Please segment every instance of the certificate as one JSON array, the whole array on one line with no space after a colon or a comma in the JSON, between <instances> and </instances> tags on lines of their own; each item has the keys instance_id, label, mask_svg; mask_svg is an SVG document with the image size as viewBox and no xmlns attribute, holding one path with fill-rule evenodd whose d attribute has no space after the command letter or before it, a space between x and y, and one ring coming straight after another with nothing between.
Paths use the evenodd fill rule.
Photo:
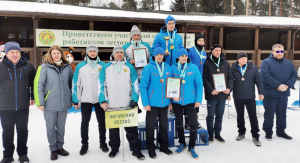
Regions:
<instances>
[{"instance_id":1,"label":"certificate","mask_svg":"<svg viewBox=\"0 0 300 163\"><path fill-rule=\"evenodd\" d=\"M212 74L214 85L215 90L219 92L221 92L226 91L227 87L226 86L225 77L224 73L220 73L218 74Z\"/></svg>"},{"instance_id":2,"label":"certificate","mask_svg":"<svg viewBox=\"0 0 300 163\"><path fill-rule=\"evenodd\" d=\"M133 58L135 61L135 67L145 67L147 64L147 53L145 48L142 48L138 49L132 49L133 54Z\"/></svg>"},{"instance_id":3,"label":"certificate","mask_svg":"<svg viewBox=\"0 0 300 163\"><path fill-rule=\"evenodd\" d=\"M179 78L177 78L167 77L166 86L166 98L172 98L170 99L176 98L180 98L181 83L181 79Z\"/></svg>"}]
</instances>

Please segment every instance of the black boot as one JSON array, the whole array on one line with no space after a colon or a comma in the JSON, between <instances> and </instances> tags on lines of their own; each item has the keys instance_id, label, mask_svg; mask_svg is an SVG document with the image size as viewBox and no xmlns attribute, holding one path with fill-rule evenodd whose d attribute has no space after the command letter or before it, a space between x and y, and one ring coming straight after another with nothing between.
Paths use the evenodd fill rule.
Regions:
<instances>
[{"instance_id":1,"label":"black boot","mask_svg":"<svg viewBox=\"0 0 300 163\"><path fill-rule=\"evenodd\" d=\"M3 158L0 163L11 163L15 160L13 158Z\"/></svg>"},{"instance_id":2,"label":"black boot","mask_svg":"<svg viewBox=\"0 0 300 163\"><path fill-rule=\"evenodd\" d=\"M80 151L80 155L83 155L87 153L89 147L88 144L82 144L81 150Z\"/></svg>"},{"instance_id":3,"label":"black boot","mask_svg":"<svg viewBox=\"0 0 300 163\"><path fill-rule=\"evenodd\" d=\"M160 149L160 152L162 152L168 155L173 155L173 152L167 148L163 149Z\"/></svg>"},{"instance_id":4,"label":"black boot","mask_svg":"<svg viewBox=\"0 0 300 163\"><path fill-rule=\"evenodd\" d=\"M283 134L277 134L277 136L288 140L292 140L292 137L288 135L285 133Z\"/></svg>"},{"instance_id":5,"label":"black boot","mask_svg":"<svg viewBox=\"0 0 300 163\"><path fill-rule=\"evenodd\" d=\"M109 154L110 159L111 158L114 158L119 151L120 150L112 150Z\"/></svg>"},{"instance_id":6,"label":"black boot","mask_svg":"<svg viewBox=\"0 0 300 163\"><path fill-rule=\"evenodd\" d=\"M149 157L153 159L157 158L156 152L154 151L149 151L148 154L149 152Z\"/></svg>"},{"instance_id":7,"label":"black boot","mask_svg":"<svg viewBox=\"0 0 300 163\"><path fill-rule=\"evenodd\" d=\"M215 138L216 139L220 142L225 143L225 141L220 135L216 135Z\"/></svg>"},{"instance_id":8,"label":"black boot","mask_svg":"<svg viewBox=\"0 0 300 163\"><path fill-rule=\"evenodd\" d=\"M57 149L57 154L63 156L68 156L69 154L69 152L62 148L58 150Z\"/></svg>"},{"instance_id":9,"label":"black boot","mask_svg":"<svg viewBox=\"0 0 300 163\"><path fill-rule=\"evenodd\" d=\"M100 143L100 150L101 148L103 152L107 153L109 150L109 149L106 143Z\"/></svg>"},{"instance_id":10,"label":"black boot","mask_svg":"<svg viewBox=\"0 0 300 163\"><path fill-rule=\"evenodd\" d=\"M53 160L57 160L58 158L57 151L51 151L50 159Z\"/></svg>"},{"instance_id":11,"label":"black boot","mask_svg":"<svg viewBox=\"0 0 300 163\"><path fill-rule=\"evenodd\" d=\"M29 157L28 159L27 155L23 155L19 157L19 159L20 163L29 163Z\"/></svg>"},{"instance_id":12,"label":"black boot","mask_svg":"<svg viewBox=\"0 0 300 163\"><path fill-rule=\"evenodd\" d=\"M144 160L145 158L145 156L140 152L142 151L135 151L137 152L133 152L132 155L136 157L140 160Z\"/></svg>"}]
</instances>

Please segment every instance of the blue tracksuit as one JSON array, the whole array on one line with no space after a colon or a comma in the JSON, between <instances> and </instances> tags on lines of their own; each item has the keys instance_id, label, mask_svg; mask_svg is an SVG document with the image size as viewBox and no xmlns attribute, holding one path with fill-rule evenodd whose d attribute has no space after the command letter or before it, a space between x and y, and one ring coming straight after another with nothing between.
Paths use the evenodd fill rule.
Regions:
<instances>
[{"instance_id":1,"label":"blue tracksuit","mask_svg":"<svg viewBox=\"0 0 300 163\"><path fill-rule=\"evenodd\" d=\"M154 59L150 59L150 63L146 66L144 67L141 78L140 83L140 91L141 95L142 103L144 107L149 105L152 107L165 107L169 105L171 100L165 97L166 87L166 78L168 77L172 77L172 70L170 66L169 66L165 63L164 73L163 74L163 78L161 78L165 81L162 83L160 81L160 76L155 61L152 60Z\"/></svg>"},{"instance_id":2,"label":"blue tracksuit","mask_svg":"<svg viewBox=\"0 0 300 163\"><path fill-rule=\"evenodd\" d=\"M169 53L170 51L170 55L166 56L165 55L166 61L166 63L170 66L171 66L176 63L176 59L177 51L183 43L181 35L180 36L177 32L177 29L175 28L173 32L175 32L175 39L173 43L174 47L175 48L171 50L170 48L171 44L169 39L168 48ZM154 41L152 45L152 47L153 50L157 47L155 46L159 46L165 50L166 48L166 42L164 38L164 36L168 36L167 30L166 26L165 26L161 28L160 33L158 33L155 37ZM170 31L170 35L172 36L172 34Z\"/></svg>"},{"instance_id":3,"label":"blue tracksuit","mask_svg":"<svg viewBox=\"0 0 300 163\"><path fill-rule=\"evenodd\" d=\"M186 70L186 75L184 79L185 81L185 83L181 83L181 87L180 96L181 99L177 102L178 101L172 101L172 103L176 103L181 105L183 106L197 102L202 103L203 87L202 75L201 74L196 65L195 65L191 63L185 63L188 64ZM178 78L180 78L180 74L178 69L177 64L176 64L172 66L173 77Z\"/></svg>"},{"instance_id":4,"label":"blue tracksuit","mask_svg":"<svg viewBox=\"0 0 300 163\"><path fill-rule=\"evenodd\" d=\"M203 57L201 60L200 57L194 47L190 47L192 48L189 48L188 58L190 58L192 63L196 65L199 69L202 76L203 74L203 66L207 57L207 55L205 51L203 50L198 52L201 54L202 52ZM200 63L202 59L202 66Z\"/></svg>"},{"instance_id":5,"label":"blue tracksuit","mask_svg":"<svg viewBox=\"0 0 300 163\"><path fill-rule=\"evenodd\" d=\"M286 112L287 106L288 96L290 96L290 89L295 83L297 79L297 73L294 66L292 62L284 58L282 60L278 60L271 54L268 58L263 61L261 65L261 74L264 86L264 93L265 97L263 103L265 109L264 118L263 129L266 133L266 135L272 135L273 133L272 129L273 127L274 113L276 113L276 131L277 135L281 135L285 133L286 125ZM282 92L277 90L277 89L280 84L284 84L289 87L287 91Z\"/></svg>"}]
</instances>

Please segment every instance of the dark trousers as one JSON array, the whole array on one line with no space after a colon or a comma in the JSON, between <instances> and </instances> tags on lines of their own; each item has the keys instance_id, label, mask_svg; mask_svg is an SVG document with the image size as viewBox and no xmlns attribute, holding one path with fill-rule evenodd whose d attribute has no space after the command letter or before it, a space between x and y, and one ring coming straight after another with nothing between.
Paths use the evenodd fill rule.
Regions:
<instances>
[{"instance_id":1,"label":"dark trousers","mask_svg":"<svg viewBox=\"0 0 300 163\"><path fill-rule=\"evenodd\" d=\"M157 148L156 147L154 143L154 135L157 118L158 116L159 120L159 127L158 140L160 147L160 149L164 150L164 149L168 148L168 130L167 132L168 124L168 106L164 107L151 107L151 111L147 111L146 116L146 142L148 151L153 151Z\"/></svg>"},{"instance_id":2,"label":"dark trousers","mask_svg":"<svg viewBox=\"0 0 300 163\"><path fill-rule=\"evenodd\" d=\"M93 107L95 108L95 112L98 123L98 126L100 143L105 143L106 139L105 119L105 113L103 109L101 108L99 103L92 104L90 103L82 103L81 106L81 113L82 117L81 128L81 132L82 144L88 144L89 136L88 137L89 128L89 124L92 112Z\"/></svg>"},{"instance_id":3,"label":"dark trousers","mask_svg":"<svg viewBox=\"0 0 300 163\"><path fill-rule=\"evenodd\" d=\"M272 135L273 133L272 129L273 127L274 114L276 113L276 133L279 135L281 135L285 133L286 125L286 114L288 99L288 97L271 97L265 96L263 103L265 109L264 116L263 130L266 132L266 135Z\"/></svg>"},{"instance_id":4,"label":"dark trousers","mask_svg":"<svg viewBox=\"0 0 300 163\"><path fill-rule=\"evenodd\" d=\"M27 109L13 110L1 110L0 113L1 121L3 132L2 136L3 148L4 148L3 155L4 158L9 158L13 157L14 149L15 149L14 142L14 130L16 125L17 137L17 152L19 156L26 155L27 155L27 148L28 128L29 108L25 108Z\"/></svg>"},{"instance_id":5,"label":"dark trousers","mask_svg":"<svg viewBox=\"0 0 300 163\"><path fill-rule=\"evenodd\" d=\"M182 144L186 145L184 132L183 125L183 109L189 118L190 122L190 133L189 148L193 148L195 145L196 140L197 136L197 112L195 108L194 107L195 104L190 104L183 106L179 104L173 103L173 108L176 118L176 128L178 135L179 139L179 143Z\"/></svg>"},{"instance_id":6,"label":"dark trousers","mask_svg":"<svg viewBox=\"0 0 300 163\"><path fill-rule=\"evenodd\" d=\"M245 105L247 110L251 126L251 130L252 136L253 137L257 139L259 138L259 133L258 135L259 129L258 122L256 112L256 103L255 99L248 99L246 100L234 100L236 110L237 114L237 126L239 130L238 131L240 135L246 133L245 122L244 115L245 107Z\"/></svg>"},{"instance_id":7,"label":"dark trousers","mask_svg":"<svg viewBox=\"0 0 300 163\"><path fill-rule=\"evenodd\" d=\"M220 135L220 133L222 129L222 121L225 108L225 104L226 100L207 100L207 108L208 114L206 118L208 132L210 136L214 135ZM214 116L215 118L215 124L214 121Z\"/></svg>"},{"instance_id":8,"label":"dark trousers","mask_svg":"<svg viewBox=\"0 0 300 163\"><path fill-rule=\"evenodd\" d=\"M124 127L124 128L126 132L126 136L129 143L130 147L134 153L141 150L141 142L138 138L138 132L137 127ZM120 146L120 139L119 128L115 128L113 129L109 129L109 146L111 147L112 151L118 150Z\"/></svg>"}]
</instances>

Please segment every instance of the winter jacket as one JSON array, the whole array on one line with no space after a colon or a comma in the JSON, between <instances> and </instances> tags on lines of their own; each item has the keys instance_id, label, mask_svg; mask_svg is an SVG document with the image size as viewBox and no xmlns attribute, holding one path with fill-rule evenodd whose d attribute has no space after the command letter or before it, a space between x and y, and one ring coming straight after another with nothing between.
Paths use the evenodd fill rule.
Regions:
<instances>
[{"instance_id":1,"label":"winter jacket","mask_svg":"<svg viewBox=\"0 0 300 163\"><path fill-rule=\"evenodd\" d=\"M138 76L137 75L134 66L129 63L125 61L124 60L121 66L121 62L122 61L111 61L103 66L102 71L101 69L99 78L100 82L99 99L100 103L106 102L108 103L110 108L114 108L129 107L131 101L138 102L139 92ZM122 66L121 67L121 70L119 75L118 72L114 64L115 62L118 67Z\"/></svg>"},{"instance_id":2,"label":"winter jacket","mask_svg":"<svg viewBox=\"0 0 300 163\"><path fill-rule=\"evenodd\" d=\"M72 102L76 104L84 102L85 103L90 103L94 104L99 102L98 85L100 84L99 79L99 75L102 68L105 64L103 61L97 60L99 61L93 60L90 61L92 62L84 61L78 64L76 68L73 76L72 93ZM92 67L95 61L97 63L93 69Z\"/></svg>"},{"instance_id":3,"label":"winter jacket","mask_svg":"<svg viewBox=\"0 0 300 163\"><path fill-rule=\"evenodd\" d=\"M171 54L167 56L163 56L166 58L166 63L170 66L171 66L176 63L176 59L175 55L177 54L177 51L183 43L181 35L180 36L177 32L177 29L175 28L173 32L175 32L175 39L173 43L174 47L175 48L171 50L170 48L171 46L170 39L168 45L168 50L170 53ZM166 36L168 36L167 30L166 26L165 26L161 28L160 33L156 35L154 41L152 45L152 50L153 50L158 46L159 46L165 50L166 48L166 42L164 38ZM170 31L170 35L172 35L171 33Z\"/></svg>"},{"instance_id":4,"label":"winter jacket","mask_svg":"<svg viewBox=\"0 0 300 163\"><path fill-rule=\"evenodd\" d=\"M169 105L170 103L170 99L166 98L166 78L168 77L172 77L172 71L171 67L166 64L166 62L164 62L164 71L162 79L165 81L162 84L160 81L161 78L159 72L157 68L156 62L152 59L150 59L150 63L146 66L144 68L141 79L140 84L141 95L142 103L144 107L149 105L152 107L165 107ZM162 62L159 67L162 68Z\"/></svg>"},{"instance_id":5,"label":"winter jacket","mask_svg":"<svg viewBox=\"0 0 300 163\"><path fill-rule=\"evenodd\" d=\"M35 70L32 64L25 59L26 58L21 58L19 62L15 65L12 64L7 58L6 56L1 63L0 61L0 110L13 110L24 109L29 107L30 100L33 100L33 93L29 93L33 91L33 83L35 74Z\"/></svg>"},{"instance_id":6,"label":"winter jacket","mask_svg":"<svg viewBox=\"0 0 300 163\"><path fill-rule=\"evenodd\" d=\"M152 57L152 49L151 49L149 44L145 42L141 41L141 43L140 47L138 47L130 43L125 43L127 44L123 45L123 49L124 49L127 61L128 63L132 58L133 60L133 54L132 49L144 48L146 49L147 57L148 62L150 58L151 55ZM140 78L143 70L143 67L137 67L139 68L135 68L138 76L140 80Z\"/></svg>"},{"instance_id":7,"label":"winter jacket","mask_svg":"<svg viewBox=\"0 0 300 163\"><path fill-rule=\"evenodd\" d=\"M72 107L72 93L71 95L72 83L73 71L69 63L64 63L63 67L58 67L55 65L47 63L43 63L43 64L39 66L34 80L34 92L35 102L36 106L44 106L44 111L66 111Z\"/></svg>"},{"instance_id":8,"label":"winter jacket","mask_svg":"<svg viewBox=\"0 0 300 163\"><path fill-rule=\"evenodd\" d=\"M238 65L238 61L231 66L231 71L233 75L234 86L233 89L233 98L237 100L244 100L251 99L255 99L255 85L257 86L259 95L263 95L264 93L263 85L260 74L258 71L257 67L250 62L247 63L247 68L244 75L244 81L242 81L242 74L240 70L241 67Z\"/></svg>"},{"instance_id":9,"label":"winter jacket","mask_svg":"<svg viewBox=\"0 0 300 163\"><path fill-rule=\"evenodd\" d=\"M216 89L214 87L213 74L224 73L225 77L225 79L226 85L228 90L229 88L231 92L233 88L233 78L228 61L225 60L225 57L223 53L220 56L221 58L219 66L220 72L217 72L217 67L213 61L210 58L211 53L207 55L208 59L205 61L203 71L203 81L205 93L205 99L208 100L225 100L228 98L228 94L221 92L216 95L213 95L210 93Z\"/></svg>"},{"instance_id":10,"label":"winter jacket","mask_svg":"<svg viewBox=\"0 0 300 163\"><path fill-rule=\"evenodd\" d=\"M189 48L188 58L190 58L191 62L197 66L200 71L201 75L203 75L203 68L206 58L207 60L207 55L205 51L203 50L198 52L201 54L202 52L203 58L200 59L200 57L198 53L197 52L194 47L190 47L192 48ZM202 66L200 63L202 59Z\"/></svg>"},{"instance_id":11,"label":"winter jacket","mask_svg":"<svg viewBox=\"0 0 300 163\"><path fill-rule=\"evenodd\" d=\"M202 103L203 87L202 75L201 74L197 66L191 63L185 63L188 64L186 68L186 74L184 79L185 81L185 83L181 83L180 100L178 101L173 101L172 99L172 103L176 103L185 106L183 105L191 104L197 102ZM180 73L178 69L178 65L176 64L172 66L172 71L173 77L178 78L180 78Z\"/></svg>"},{"instance_id":12,"label":"winter jacket","mask_svg":"<svg viewBox=\"0 0 300 163\"><path fill-rule=\"evenodd\" d=\"M297 79L297 73L294 66L292 62L284 58L282 60L278 60L274 58L272 54L270 54L269 58L267 58L262 62L261 67L261 74L263 82L264 88L264 95L266 96L277 97L290 96L290 90L294 85ZM289 87L287 91L282 92L277 90L280 84L285 84Z\"/></svg>"}]
</instances>

